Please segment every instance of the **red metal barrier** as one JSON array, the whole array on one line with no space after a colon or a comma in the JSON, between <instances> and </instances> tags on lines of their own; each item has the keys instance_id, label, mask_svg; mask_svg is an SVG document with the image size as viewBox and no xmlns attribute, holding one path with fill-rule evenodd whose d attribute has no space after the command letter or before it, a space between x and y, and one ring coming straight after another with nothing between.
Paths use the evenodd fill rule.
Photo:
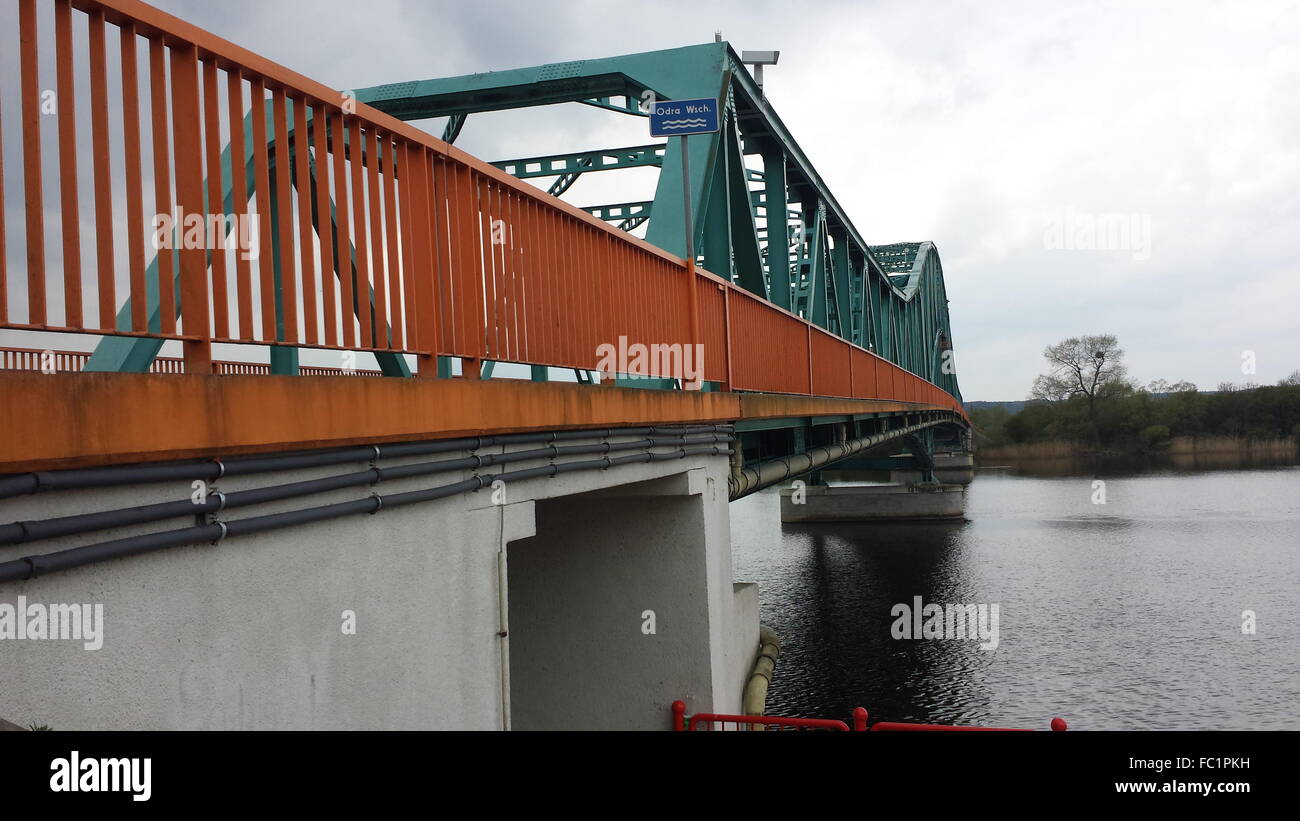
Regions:
<instances>
[{"instance_id":1,"label":"red metal barrier","mask_svg":"<svg viewBox=\"0 0 1300 821\"><path fill-rule=\"evenodd\" d=\"M938 731L942 732L963 731L988 732L1033 732L1033 730L1022 728L1009 728L947 725L902 723L898 722L878 722L870 727L870 731L919 732ZM1066 722L1058 717L1051 720L1050 730L1059 732L1067 730Z\"/></svg>"},{"instance_id":2,"label":"red metal barrier","mask_svg":"<svg viewBox=\"0 0 1300 821\"><path fill-rule=\"evenodd\" d=\"M26 305L9 304L4 254L0 252L0 328L181 339L186 373L213 373L212 343L257 343L412 354L420 377L436 376L435 355L461 357L465 376L475 379L481 359L595 370L603 344L704 345L703 379L733 390L907 401L964 411L955 399L922 379L764 300L508 175L425 132L137 0L54 0L53 34L38 27L37 0L18 0L18 32L0 32L19 43ZM141 215L173 215L175 207L207 224L256 216L257 256L222 246L200 230L205 246L158 254L160 305L172 306L179 292L180 322L169 309L150 317L146 305L147 240L155 231ZM56 185L42 182L41 91L51 84L40 72L44 52L53 51L58 93ZM231 214L224 213L221 149L228 144L235 158L251 155L253 193L242 173L233 173ZM89 70L89 140L76 115L75 72ZM112 52L122 83L110 93L105 37L115 27L121 47ZM328 214L333 206L337 229L316 240L311 213ZM83 54L71 33L73 12L83 14L90 38ZM46 236L62 236L62 265L46 265ZM93 259L80 259L81 225L93 231ZM649 362L649 376L682 376L659 362ZM93 161L85 178L79 178L77 158L83 149ZM119 295L130 296L131 309L117 322ZM115 220L119 189L126 202L126 220ZM110 141L115 118L123 119L120 145ZM119 163L127 170L116 189L110 169ZM45 190L59 191L58 208L46 202ZM145 199L146 173L153 182L153 198ZM121 248L127 264L114 266Z\"/></svg>"},{"instance_id":3,"label":"red metal barrier","mask_svg":"<svg viewBox=\"0 0 1300 821\"><path fill-rule=\"evenodd\" d=\"M769 730L816 730L849 731L850 727L844 721L825 719L814 719L699 713L686 717L685 712L686 708L683 701L675 701L672 706L673 711L674 729L678 731L711 731L715 729L726 731L745 731L758 729Z\"/></svg>"},{"instance_id":4,"label":"red metal barrier","mask_svg":"<svg viewBox=\"0 0 1300 821\"><path fill-rule=\"evenodd\" d=\"M700 713L687 717L685 703L679 700L672 703L672 730L680 731L712 730L714 724L720 725L722 730L785 729L812 729L850 731L849 725L842 721L827 719L812 719L766 716L750 716ZM1032 732L1026 729L903 723L897 722L881 722L868 726L868 710L858 706L852 713L852 731L891 731L924 732L935 731ZM1063 732L1068 728L1066 722L1059 717L1051 719L1051 731Z\"/></svg>"}]
</instances>

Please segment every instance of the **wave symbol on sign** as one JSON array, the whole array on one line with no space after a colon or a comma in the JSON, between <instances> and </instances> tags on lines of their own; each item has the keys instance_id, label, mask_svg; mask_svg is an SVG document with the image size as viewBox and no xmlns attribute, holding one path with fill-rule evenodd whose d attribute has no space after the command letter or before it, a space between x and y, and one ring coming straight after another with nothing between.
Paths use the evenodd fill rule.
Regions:
<instances>
[{"instance_id":1,"label":"wave symbol on sign","mask_svg":"<svg viewBox=\"0 0 1300 821\"><path fill-rule=\"evenodd\" d=\"M659 125L664 129L678 129L694 127L703 127L707 125L708 121L702 118L695 119L675 120L665 120Z\"/></svg>"}]
</instances>

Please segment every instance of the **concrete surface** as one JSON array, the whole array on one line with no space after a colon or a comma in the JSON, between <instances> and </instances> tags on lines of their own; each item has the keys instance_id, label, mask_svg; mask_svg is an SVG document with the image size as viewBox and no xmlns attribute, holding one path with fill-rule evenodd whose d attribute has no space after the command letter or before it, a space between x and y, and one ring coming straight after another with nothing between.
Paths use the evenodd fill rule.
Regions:
<instances>
[{"instance_id":1,"label":"concrete surface","mask_svg":"<svg viewBox=\"0 0 1300 821\"><path fill-rule=\"evenodd\" d=\"M895 485L840 486L810 485L803 489L803 504L796 504L793 499L795 488L781 489L781 522L848 522L961 518L964 513L964 486L956 484L932 485Z\"/></svg>"},{"instance_id":2,"label":"concrete surface","mask_svg":"<svg viewBox=\"0 0 1300 821\"><path fill-rule=\"evenodd\" d=\"M94 652L73 641L0 640L0 714L19 724L48 724L54 729L496 729L508 727L513 694L525 716L570 716L573 726L667 727L667 703L687 697L692 710L736 710L757 642L757 601L752 588L736 588L731 577L725 456L696 457L522 481L506 487L502 505L493 503L492 490L207 544L157 551L0 586L0 602L95 602L104 605L104 646ZM173 483L42 494L4 501L5 521L46 518L186 498L191 484ZM466 471L355 488L226 512L233 519L439 485L469 477ZM22 545L0 545L1 560L194 524L190 518ZM227 477L209 488L227 492L362 470L359 463L247 477ZM658 635L642 637L640 612L656 609ZM511 629L503 600L508 595L526 615ZM507 673L515 663L538 671L512 683ZM344 610L356 613L356 635L343 633ZM384 460L384 466L463 455ZM600 501L592 491L632 489ZM546 672L573 677L563 689Z\"/></svg>"}]
</instances>

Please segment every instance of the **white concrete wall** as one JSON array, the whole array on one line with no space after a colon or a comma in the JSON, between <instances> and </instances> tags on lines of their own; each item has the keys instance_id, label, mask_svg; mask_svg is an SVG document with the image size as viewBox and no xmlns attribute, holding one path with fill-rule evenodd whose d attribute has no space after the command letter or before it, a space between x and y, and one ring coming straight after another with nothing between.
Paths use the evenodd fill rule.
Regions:
<instances>
[{"instance_id":1,"label":"white concrete wall","mask_svg":"<svg viewBox=\"0 0 1300 821\"><path fill-rule=\"evenodd\" d=\"M703 541L675 517L641 516L641 532L628 532L628 549L671 542L667 534L690 534L692 574L706 576L707 600L666 601L660 624L679 621L708 623L707 640L676 657L689 678L703 672L699 704L717 699L720 709L738 707L740 655L753 656L758 625L736 625L757 609L731 595L730 558L726 534L725 457L699 457L525 481L506 489L507 506L492 505L489 491L255 535L104 562L23 582L0 583L0 602L82 602L104 604L104 647L90 652L76 642L0 640L0 717L22 724L47 724L56 729L446 728L497 729L508 723L508 658L502 653L499 557L505 543L534 535L534 499L551 499L634 482L694 475L722 492L690 497L707 535ZM0 502L0 520L35 519L187 498L188 483L171 484L44 494ZM470 475L466 472L390 482L225 512L222 518L235 519L450 483ZM194 523L188 518L127 529L0 548L0 561ZM365 463L221 480L215 487L226 492L366 469ZM342 611L356 611L357 635L342 634ZM456 457L454 453L381 462L386 465ZM663 508L676 512L681 496L670 496ZM667 702L681 696L666 678ZM596 654L602 664L617 656Z\"/></svg>"},{"instance_id":2,"label":"white concrete wall","mask_svg":"<svg viewBox=\"0 0 1300 821\"><path fill-rule=\"evenodd\" d=\"M705 703L712 697L709 633L709 610L700 497L680 496L606 498L595 495L538 503L536 538L513 542L509 548L509 589L512 728L517 729L668 729L671 702L678 697ZM651 625L646 612L652 610L654 634L642 632Z\"/></svg>"}]
</instances>

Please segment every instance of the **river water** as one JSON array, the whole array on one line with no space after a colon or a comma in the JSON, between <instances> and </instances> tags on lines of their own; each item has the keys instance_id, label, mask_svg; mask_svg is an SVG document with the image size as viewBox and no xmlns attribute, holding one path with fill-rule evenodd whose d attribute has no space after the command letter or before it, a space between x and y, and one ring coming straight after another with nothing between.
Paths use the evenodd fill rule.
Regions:
<instances>
[{"instance_id":1,"label":"river water","mask_svg":"<svg viewBox=\"0 0 1300 821\"><path fill-rule=\"evenodd\" d=\"M845 718L860 704L877 720L980 724L1046 729L1053 716L1065 717L1072 729L1300 729L1300 466L1201 471L1155 470L1140 474L1098 475L1036 475L1022 470L980 471L968 489L965 520L946 523L781 525L775 488L730 505L736 579L760 583L762 622L776 630L783 645L766 711L772 715ZM912 640L891 638L892 607L920 596L924 603L998 604L998 646L981 650L981 640ZM1243 633L1243 611L1254 613L1254 634Z\"/></svg>"}]
</instances>

